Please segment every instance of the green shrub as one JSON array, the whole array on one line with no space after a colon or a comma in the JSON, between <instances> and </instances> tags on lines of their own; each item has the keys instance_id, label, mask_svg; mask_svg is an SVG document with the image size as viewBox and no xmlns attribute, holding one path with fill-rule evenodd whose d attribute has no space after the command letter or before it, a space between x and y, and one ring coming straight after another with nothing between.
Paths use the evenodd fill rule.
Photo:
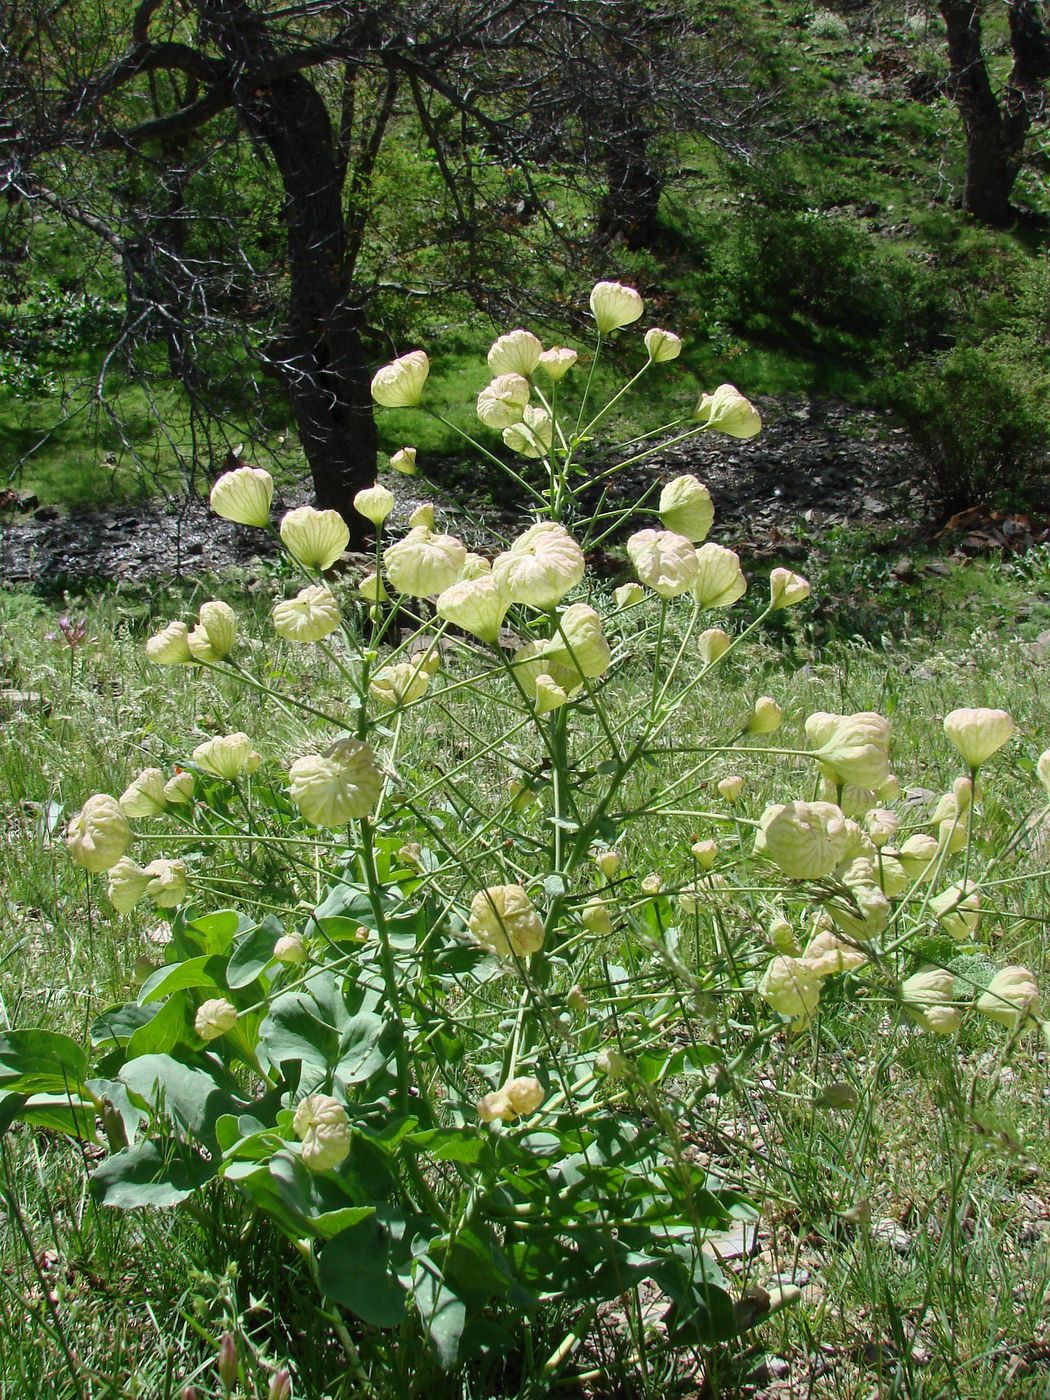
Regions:
<instances>
[{"instance_id":1,"label":"green shrub","mask_svg":"<svg viewBox=\"0 0 1050 1400\"><path fill-rule=\"evenodd\" d=\"M986 346L959 347L926 361L893 382L892 399L926 449L931 469L930 485L944 508L956 509L975 504L1044 508L1050 498L1047 456L1050 440L1047 421L1050 375L1038 373L1027 361L1025 345L1013 339Z\"/></svg>"}]
</instances>

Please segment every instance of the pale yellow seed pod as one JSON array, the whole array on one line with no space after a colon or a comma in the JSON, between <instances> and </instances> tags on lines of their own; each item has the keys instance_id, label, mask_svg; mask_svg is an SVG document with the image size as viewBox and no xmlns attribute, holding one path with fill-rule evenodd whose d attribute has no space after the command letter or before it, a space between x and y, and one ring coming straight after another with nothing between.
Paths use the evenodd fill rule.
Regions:
<instances>
[{"instance_id":1,"label":"pale yellow seed pod","mask_svg":"<svg viewBox=\"0 0 1050 1400\"><path fill-rule=\"evenodd\" d=\"M371 392L373 400L382 406L394 408L414 407L421 402L424 386L430 370L429 359L423 351L415 350L401 356L377 371L371 383Z\"/></svg>"},{"instance_id":2,"label":"pale yellow seed pod","mask_svg":"<svg viewBox=\"0 0 1050 1400\"><path fill-rule=\"evenodd\" d=\"M708 488L693 475L687 474L676 478L663 487L659 500L658 511L661 521L666 529L686 538L695 544L705 540L714 519L714 507Z\"/></svg>"},{"instance_id":3,"label":"pale yellow seed pod","mask_svg":"<svg viewBox=\"0 0 1050 1400\"><path fill-rule=\"evenodd\" d=\"M607 334L637 321L644 312L644 301L636 290L622 283L600 280L592 289L589 300L590 308L600 334Z\"/></svg>"},{"instance_id":4,"label":"pale yellow seed pod","mask_svg":"<svg viewBox=\"0 0 1050 1400\"><path fill-rule=\"evenodd\" d=\"M1007 712L997 709L962 709L953 710L944 720L944 730L947 737L963 758L969 768L977 769L1010 739L1014 731L1014 722Z\"/></svg>"},{"instance_id":5,"label":"pale yellow seed pod","mask_svg":"<svg viewBox=\"0 0 1050 1400\"><path fill-rule=\"evenodd\" d=\"M198 1036L206 1042L217 1039L235 1028L238 1017L236 1008L226 999L218 998L205 1001L198 1009L195 1017L194 1028Z\"/></svg>"},{"instance_id":6,"label":"pale yellow seed pod","mask_svg":"<svg viewBox=\"0 0 1050 1400\"><path fill-rule=\"evenodd\" d=\"M382 526L394 507L395 499L392 493L377 482L371 487L357 492L353 499L354 509L378 528Z\"/></svg>"},{"instance_id":7,"label":"pale yellow seed pod","mask_svg":"<svg viewBox=\"0 0 1050 1400\"><path fill-rule=\"evenodd\" d=\"M334 510L317 510L307 505L286 513L280 524L280 536L290 555L306 568L321 570L329 569L346 549L349 542L349 529L342 517Z\"/></svg>"},{"instance_id":8,"label":"pale yellow seed pod","mask_svg":"<svg viewBox=\"0 0 1050 1400\"><path fill-rule=\"evenodd\" d=\"M90 872L98 873L111 869L124 855L132 841L132 834L126 814L117 800L108 794L95 794L86 801L80 811L69 823L66 837L68 850L75 861Z\"/></svg>"},{"instance_id":9,"label":"pale yellow seed pod","mask_svg":"<svg viewBox=\"0 0 1050 1400\"><path fill-rule=\"evenodd\" d=\"M318 1172L331 1170L340 1165L350 1153L351 1129L347 1114L341 1103L331 1096L317 1093L307 1096L297 1105L293 1119L293 1128L302 1143L300 1154L301 1161L309 1170Z\"/></svg>"},{"instance_id":10,"label":"pale yellow seed pod","mask_svg":"<svg viewBox=\"0 0 1050 1400\"><path fill-rule=\"evenodd\" d=\"M274 483L271 474L263 469L244 466L223 474L216 481L210 493L210 508L222 518L245 525L262 528L269 524L271 503L274 492Z\"/></svg>"},{"instance_id":11,"label":"pale yellow seed pod","mask_svg":"<svg viewBox=\"0 0 1050 1400\"><path fill-rule=\"evenodd\" d=\"M676 334L656 327L650 329L645 333L644 342L651 361L655 364L667 363L677 358L681 354L682 346L682 341Z\"/></svg>"},{"instance_id":12,"label":"pale yellow seed pod","mask_svg":"<svg viewBox=\"0 0 1050 1400\"><path fill-rule=\"evenodd\" d=\"M748 439L757 435L761 430L762 425L760 415L750 402L732 384L721 384L712 394L703 393L692 416L709 430L740 439Z\"/></svg>"}]
</instances>

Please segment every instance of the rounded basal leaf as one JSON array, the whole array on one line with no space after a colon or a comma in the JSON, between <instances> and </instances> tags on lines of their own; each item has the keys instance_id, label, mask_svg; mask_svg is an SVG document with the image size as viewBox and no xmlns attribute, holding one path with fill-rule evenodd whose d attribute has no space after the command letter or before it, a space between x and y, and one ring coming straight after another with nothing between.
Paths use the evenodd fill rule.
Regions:
<instances>
[{"instance_id":1,"label":"rounded basal leaf","mask_svg":"<svg viewBox=\"0 0 1050 1400\"><path fill-rule=\"evenodd\" d=\"M805 733L813 755L836 783L850 783L860 788L873 789L879 786L889 774L889 753L890 723L886 718L874 712L860 712L849 716L816 711L805 721Z\"/></svg>"},{"instance_id":2,"label":"rounded basal leaf","mask_svg":"<svg viewBox=\"0 0 1050 1400\"><path fill-rule=\"evenodd\" d=\"M558 619L558 632L542 645L544 659L561 664L587 678L595 678L604 674L611 662L611 650L603 632L600 615L586 603L572 604Z\"/></svg>"},{"instance_id":3,"label":"rounded basal leaf","mask_svg":"<svg viewBox=\"0 0 1050 1400\"><path fill-rule=\"evenodd\" d=\"M107 896L117 911L121 913L127 913L144 897L151 878L142 867L126 856L118 860L108 871Z\"/></svg>"},{"instance_id":4,"label":"rounded basal leaf","mask_svg":"<svg viewBox=\"0 0 1050 1400\"><path fill-rule=\"evenodd\" d=\"M199 1037L207 1042L217 1039L235 1028L238 1017L236 1008L226 999L219 998L205 1001L199 1008L195 1016L194 1029Z\"/></svg>"},{"instance_id":5,"label":"rounded basal leaf","mask_svg":"<svg viewBox=\"0 0 1050 1400\"><path fill-rule=\"evenodd\" d=\"M528 459L537 460L550 453L553 431L553 423L549 414L541 407L526 404L521 421L504 429L502 435L505 444L510 450Z\"/></svg>"},{"instance_id":6,"label":"rounded basal leaf","mask_svg":"<svg viewBox=\"0 0 1050 1400\"><path fill-rule=\"evenodd\" d=\"M148 639L145 645L147 658L156 665L174 665L191 663L194 658L188 643L189 630L186 624L180 621L173 621L158 633Z\"/></svg>"},{"instance_id":7,"label":"rounded basal leaf","mask_svg":"<svg viewBox=\"0 0 1050 1400\"><path fill-rule=\"evenodd\" d=\"M599 332L606 334L633 323L640 318L644 310L644 301L636 290L624 284L610 281L599 281L592 289L589 300L590 308Z\"/></svg>"},{"instance_id":8,"label":"rounded basal leaf","mask_svg":"<svg viewBox=\"0 0 1050 1400\"><path fill-rule=\"evenodd\" d=\"M658 328L651 328L645 334L644 340L649 356L653 363L664 363L674 360L680 355L682 347L681 339L674 333Z\"/></svg>"},{"instance_id":9,"label":"rounded basal leaf","mask_svg":"<svg viewBox=\"0 0 1050 1400\"><path fill-rule=\"evenodd\" d=\"M800 575L784 568L776 568L771 571L769 582L770 586L770 605L773 612L797 605L809 597L811 590L809 582Z\"/></svg>"},{"instance_id":10,"label":"rounded basal leaf","mask_svg":"<svg viewBox=\"0 0 1050 1400\"><path fill-rule=\"evenodd\" d=\"M340 624L340 610L335 598L325 586L315 585L304 588L292 599L280 601L274 606L272 616L275 631L282 638L293 643L304 644L317 642L337 630Z\"/></svg>"},{"instance_id":11,"label":"rounded basal leaf","mask_svg":"<svg viewBox=\"0 0 1050 1400\"><path fill-rule=\"evenodd\" d=\"M711 394L703 393L694 412L695 419L710 431L715 431L740 439L748 439L760 433L762 425L760 416L751 403L732 384L722 384Z\"/></svg>"},{"instance_id":12,"label":"rounded basal leaf","mask_svg":"<svg viewBox=\"0 0 1050 1400\"><path fill-rule=\"evenodd\" d=\"M780 954L771 961L758 985L758 993L777 1014L805 1026L819 1004L821 980L810 965L803 960Z\"/></svg>"},{"instance_id":13,"label":"rounded basal leaf","mask_svg":"<svg viewBox=\"0 0 1050 1400\"><path fill-rule=\"evenodd\" d=\"M389 490L377 482L372 487L361 490L354 496L353 503L354 509L378 528L380 528L395 506L395 498Z\"/></svg>"},{"instance_id":14,"label":"rounded basal leaf","mask_svg":"<svg viewBox=\"0 0 1050 1400\"><path fill-rule=\"evenodd\" d=\"M218 736L196 747L193 752L193 762L203 771L217 777L232 781L243 774L251 774L259 768L260 756L253 748L251 739L242 731L230 735Z\"/></svg>"},{"instance_id":15,"label":"rounded basal leaf","mask_svg":"<svg viewBox=\"0 0 1050 1400\"><path fill-rule=\"evenodd\" d=\"M369 694L385 708L395 708L415 702L424 696L430 684L430 674L419 661L394 663L372 674L369 685Z\"/></svg>"},{"instance_id":16,"label":"rounded basal leaf","mask_svg":"<svg viewBox=\"0 0 1050 1400\"><path fill-rule=\"evenodd\" d=\"M694 476L687 474L676 478L663 487L659 500L658 513L665 528L698 544L706 538L714 519L714 507L708 488Z\"/></svg>"},{"instance_id":17,"label":"rounded basal leaf","mask_svg":"<svg viewBox=\"0 0 1050 1400\"><path fill-rule=\"evenodd\" d=\"M305 506L286 513L281 522L280 533L283 543L294 559L306 568L322 571L331 567L346 549L349 542L349 528L336 510L319 510Z\"/></svg>"},{"instance_id":18,"label":"rounded basal leaf","mask_svg":"<svg viewBox=\"0 0 1050 1400\"><path fill-rule=\"evenodd\" d=\"M424 386L429 373L430 365L428 357L423 351L415 350L399 357L376 372L371 383L372 399L381 406L393 408L414 407L421 402Z\"/></svg>"},{"instance_id":19,"label":"rounded basal leaf","mask_svg":"<svg viewBox=\"0 0 1050 1400\"><path fill-rule=\"evenodd\" d=\"M922 1027L938 1034L949 1035L957 1030L962 1020L962 1008L955 1006L955 978L948 969L929 967L911 976L900 987L901 1004L911 1020Z\"/></svg>"},{"instance_id":20,"label":"rounded basal leaf","mask_svg":"<svg viewBox=\"0 0 1050 1400\"><path fill-rule=\"evenodd\" d=\"M964 709L956 709L946 716L943 722L945 734L971 769L979 768L1000 748L1007 742L1014 732L1014 722L1008 713L999 709Z\"/></svg>"},{"instance_id":21,"label":"rounded basal leaf","mask_svg":"<svg viewBox=\"0 0 1050 1400\"><path fill-rule=\"evenodd\" d=\"M389 457L389 467L398 473L410 476L416 474L417 449L413 447L403 447Z\"/></svg>"},{"instance_id":22,"label":"rounded basal leaf","mask_svg":"<svg viewBox=\"0 0 1050 1400\"><path fill-rule=\"evenodd\" d=\"M248 526L263 527L269 524L271 503L274 491L274 482L269 472L263 469L244 466L223 474L216 481L210 493L211 509L222 518Z\"/></svg>"},{"instance_id":23,"label":"rounded basal leaf","mask_svg":"<svg viewBox=\"0 0 1050 1400\"><path fill-rule=\"evenodd\" d=\"M495 378L479 393L476 406L477 417L486 426L499 432L521 421L531 393L529 381L519 374L503 374Z\"/></svg>"},{"instance_id":24,"label":"rounded basal leaf","mask_svg":"<svg viewBox=\"0 0 1050 1400\"><path fill-rule=\"evenodd\" d=\"M730 606L746 593L747 586L738 557L734 552L710 541L696 551L697 569L692 588L694 598L701 609L725 608Z\"/></svg>"},{"instance_id":25,"label":"rounded basal leaf","mask_svg":"<svg viewBox=\"0 0 1050 1400\"><path fill-rule=\"evenodd\" d=\"M627 550L641 583L653 589L660 597L668 599L678 596L687 591L696 578L698 567L696 550L688 539L669 530L646 529L632 535L627 542Z\"/></svg>"},{"instance_id":26,"label":"rounded basal leaf","mask_svg":"<svg viewBox=\"0 0 1050 1400\"><path fill-rule=\"evenodd\" d=\"M821 802L795 802L768 806L761 816L755 842L755 850L773 860L783 873L791 879L818 880L829 876L845 855L848 837L846 820L840 810L832 804Z\"/></svg>"},{"instance_id":27,"label":"rounded basal leaf","mask_svg":"<svg viewBox=\"0 0 1050 1400\"><path fill-rule=\"evenodd\" d=\"M490 572L476 578L459 581L443 591L438 597L435 606L436 613L446 621L490 644L494 644L498 641L505 616L510 604L499 579Z\"/></svg>"},{"instance_id":28,"label":"rounded basal leaf","mask_svg":"<svg viewBox=\"0 0 1050 1400\"><path fill-rule=\"evenodd\" d=\"M402 540L387 549L384 560L388 579L397 592L414 597L430 597L440 594L458 580L466 559L466 550L461 541L451 536L438 534L424 527L416 527Z\"/></svg>"},{"instance_id":29,"label":"rounded basal leaf","mask_svg":"<svg viewBox=\"0 0 1050 1400\"><path fill-rule=\"evenodd\" d=\"M73 859L90 872L97 873L110 869L124 856L133 838L126 814L117 800L108 794L95 794L86 801L78 814L71 820L67 829L67 846Z\"/></svg>"},{"instance_id":30,"label":"rounded basal leaf","mask_svg":"<svg viewBox=\"0 0 1050 1400\"><path fill-rule=\"evenodd\" d=\"M976 1008L981 1014L1011 1030L1016 1030L1028 1020L1037 1020L1041 1011L1039 989L1033 974L1024 966L1012 965L1004 968L995 975L985 991L976 1001Z\"/></svg>"},{"instance_id":31,"label":"rounded basal leaf","mask_svg":"<svg viewBox=\"0 0 1050 1400\"><path fill-rule=\"evenodd\" d=\"M232 608L224 602L213 600L202 604L199 610L199 620L197 626L188 634L187 645L194 659L199 662L215 663L224 659L235 648L237 633L237 618Z\"/></svg>"},{"instance_id":32,"label":"rounded basal leaf","mask_svg":"<svg viewBox=\"0 0 1050 1400\"><path fill-rule=\"evenodd\" d=\"M330 828L341 828L351 819L369 815L378 799L382 786L382 777L370 747L364 742L348 737L336 742L323 754L306 755L294 761L289 767L289 795L308 822Z\"/></svg>"},{"instance_id":33,"label":"rounded basal leaf","mask_svg":"<svg viewBox=\"0 0 1050 1400\"><path fill-rule=\"evenodd\" d=\"M157 858L145 867L144 873L148 881L145 892L159 908L174 908L186 901L188 894L188 873L186 865L182 860Z\"/></svg>"},{"instance_id":34,"label":"rounded basal leaf","mask_svg":"<svg viewBox=\"0 0 1050 1400\"><path fill-rule=\"evenodd\" d=\"M492 566L492 574L510 601L545 610L554 606L584 577L585 561L581 548L564 527L556 522L544 521L535 525L514 541L510 550L498 556Z\"/></svg>"},{"instance_id":35,"label":"rounded basal leaf","mask_svg":"<svg viewBox=\"0 0 1050 1400\"><path fill-rule=\"evenodd\" d=\"M519 885L511 884L491 887L476 894L472 900L468 923L471 932L482 947L498 956L523 958L540 950L544 942L543 922L524 888Z\"/></svg>"},{"instance_id":36,"label":"rounded basal leaf","mask_svg":"<svg viewBox=\"0 0 1050 1400\"><path fill-rule=\"evenodd\" d=\"M163 772L158 768L151 768L141 771L119 798L120 806L128 818L147 818L157 816L166 811L168 803Z\"/></svg>"},{"instance_id":37,"label":"rounded basal leaf","mask_svg":"<svg viewBox=\"0 0 1050 1400\"><path fill-rule=\"evenodd\" d=\"M512 374L528 378L532 375L540 359L542 346L537 337L527 330L519 328L497 338L488 351L487 360L489 368L494 376Z\"/></svg>"},{"instance_id":38,"label":"rounded basal leaf","mask_svg":"<svg viewBox=\"0 0 1050 1400\"><path fill-rule=\"evenodd\" d=\"M577 361L578 355L576 351L563 347L557 346L543 352L538 359L537 366L554 382L559 382Z\"/></svg>"},{"instance_id":39,"label":"rounded basal leaf","mask_svg":"<svg viewBox=\"0 0 1050 1400\"><path fill-rule=\"evenodd\" d=\"M293 1118L293 1128L302 1145L300 1155L303 1165L315 1172L332 1170L343 1162L350 1152L351 1132L349 1118L341 1103L329 1095L319 1093L307 1096L297 1105Z\"/></svg>"}]
</instances>

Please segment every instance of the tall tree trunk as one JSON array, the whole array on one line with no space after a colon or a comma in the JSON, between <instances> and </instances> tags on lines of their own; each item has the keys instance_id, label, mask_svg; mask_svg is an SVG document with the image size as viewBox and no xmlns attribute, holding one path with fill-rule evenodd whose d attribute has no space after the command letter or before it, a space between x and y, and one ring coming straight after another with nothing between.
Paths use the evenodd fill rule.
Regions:
<instances>
[{"instance_id":1,"label":"tall tree trunk","mask_svg":"<svg viewBox=\"0 0 1050 1400\"><path fill-rule=\"evenodd\" d=\"M1032 0L1007 0L1013 62L1001 104L994 93L982 50L981 0L940 0L939 8L946 25L949 63L949 91L959 110L966 138L966 168L961 206L985 224L1002 227L1013 221L1010 197L1020 169L1032 116L1043 97L1043 88L1050 73L1050 39Z\"/></svg>"},{"instance_id":2,"label":"tall tree trunk","mask_svg":"<svg viewBox=\"0 0 1050 1400\"><path fill-rule=\"evenodd\" d=\"M365 318L351 300L347 262L347 244L342 202L343 175L335 134L323 99L305 75L293 73L275 77L268 85L258 85L238 99L238 110L250 133L269 149L280 175L284 197L282 214L286 228L290 286L288 319L280 343L270 347L269 360L288 392L311 473L318 506L340 510L357 542L364 538L367 524L350 509L354 493L375 480L377 440L363 335ZM218 0L218 40L231 57L249 53L256 61L273 56L258 19L242 0Z\"/></svg>"},{"instance_id":3,"label":"tall tree trunk","mask_svg":"<svg viewBox=\"0 0 1050 1400\"><path fill-rule=\"evenodd\" d=\"M272 360L290 396L319 505L340 510L354 527L350 505L355 492L375 480L377 442L367 362L362 338L363 318L348 297L342 193L331 124L322 98L305 78L297 74L282 78L252 97L252 112L257 130L272 152L283 182L290 276L290 305L285 335Z\"/></svg>"}]
</instances>

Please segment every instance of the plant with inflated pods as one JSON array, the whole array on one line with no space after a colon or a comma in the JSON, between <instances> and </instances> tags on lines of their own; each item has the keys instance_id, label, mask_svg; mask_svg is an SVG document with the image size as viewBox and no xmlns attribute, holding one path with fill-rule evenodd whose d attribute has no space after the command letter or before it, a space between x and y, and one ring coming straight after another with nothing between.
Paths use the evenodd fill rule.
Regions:
<instances>
[{"instance_id":1,"label":"plant with inflated pods","mask_svg":"<svg viewBox=\"0 0 1050 1400\"><path fill-rule=\"evenodd\" d=\"M241 663L242 622L226 604L205 603L193 628L176 619L146 644L169 683L211 668L259 691L274 710L269 732L219 734L132 778L122 797L90 796L67 831L71 856L103 879L116 912L148 900L170 920L170 942L132 1001L96 1018L90 1051L51 1031L11 1031L0 1046L8 1116L108 1142L90 1187L112 1207L173 1206L203 1190L237 1189L287 1237L328 1305L350 1365L363 1377L395 1337L419 1331L445 1368L515 1345L522 1318L567 1307L572 1326L546 1362L551 1376L565 1366L602 1303L650 1283L662 1294L671 1342L708 1346L760 1321L787 1295L740 1298L705 1244L777 1186L754 1178L743 1195L696 1154L712 1101L731 1096L785 1037L819 1033L823 990L832 983L885 1009L902 1034L952 1034L980 1015L1008 1031L1008 1047L1042 1015L1035 978L1014 965L979 987L948 965L993 915L997 859L981 847L979 778L1013 727L1002 711L955 711L944 724L967 769L934 810L916 819L890 769L890 722L875 712L809 715L803 745L781 745L782 706L763 694L714 741L696 730L691 709L770 614L805 602L806 579L774 568L765 605L734 635L720 627L748 588L737 554L706 539L715 514L707 488L690 474L654 484L639 504L621 504L616 476L676 438L707 431L752 437L759 415L732 386L722 385L669 430L609 449L599 471L579 463L614 403L680 352L673 333L649 329L644 363L607 404L592 405L593 366L605 339L640 320L644 303L631 287L599 282L590 299L599 337L590 363L521 329L499 337L489 352L490 381L477 398L479 460L517 482L535 519L489 558L472 552L427 514L400 539L387 538L393 495L378 482L353 502L375 530L375 568L352 589L327 577L350 533L338 513L303 507L284 516L278 534L303 586L273 607L274 644L316 653L339 692L302 695ZM268 525L272 487L263 471L241 467L215 484L214 509L251 527ZM372 389L378 405L426 411L427 355L415 350L377 372ZM588 574L588 551L622 535L634 579L609 597ZM756 804L735 766L773 765L782 800ZM232 848L238 907L215 907L215 852ZM659 872L633 860L653 824L672 838ZM414 448L402 448L394 470L421 470Z\"/></svg>"}]
</instances>

